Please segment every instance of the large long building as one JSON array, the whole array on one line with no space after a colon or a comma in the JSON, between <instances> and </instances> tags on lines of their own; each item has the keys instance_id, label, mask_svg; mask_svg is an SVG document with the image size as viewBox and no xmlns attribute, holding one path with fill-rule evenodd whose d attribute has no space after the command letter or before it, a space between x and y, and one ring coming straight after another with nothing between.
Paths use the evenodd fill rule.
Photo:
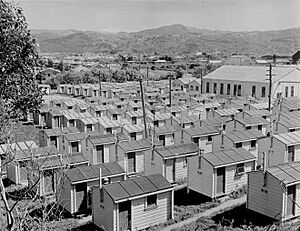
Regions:
<instances>
[{"instance_id":1,"label":"large long building","mask_svg":"<svg viewBox=\"0 0 300 231\"><path fill-rule=\"evenodd\" d=\"M269 67L259 66L230 66L224 65L203 78L203 84L202 89L204 93L212 93L227 96L243 96L264 97L268 97L269 93ZM300 71L299 67L290 67L276 66L272 68L272 98L285 97L291 97L300 96Z\"/></svg>"}]
</instances>

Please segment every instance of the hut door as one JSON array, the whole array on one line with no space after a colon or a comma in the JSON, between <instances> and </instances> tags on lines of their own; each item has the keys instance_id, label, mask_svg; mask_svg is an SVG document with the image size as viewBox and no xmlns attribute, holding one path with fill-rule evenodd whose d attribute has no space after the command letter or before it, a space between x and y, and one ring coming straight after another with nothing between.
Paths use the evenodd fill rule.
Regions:
<instances>
[{"instance_id":1,"label":"hut door","mask_svg":"<svg viewBox=\"0 0 300 231\"><path fill-rule=\"evenodd\" d=\"M120 227L119 230L122 231L126 231L131 229L130 225L131 221L131 201L127 201L119 204L119 223Z\"/></svg>"},{"instance_id":2,"label":"hut door","mask_svg":"<svg viewBox=\"0 0 300 231\"><path fill-rule=\"evenodd\" d=\"M98 145L97 147L96 145L96 150L97 158L96 163L104 163L104 146L102 145Z\"/></svg>"},{"instance_id":3,"label":"hut door","mask_svg":"<svg viewBox=\"0 0 300 231\"><path fill-rule=\"evenodd\" d=\"M166 162L165 175L168 181L173 182L175 181L175 160L173 159L170 159L166 160Z\"/></svg>"},{"instance_id":4,"label":"hut door","mask_svg":"<svg viewBox=\"0 0 300 231\"><path fill-rule=\"evenodd\" d=\"M76 184L75 189L75 212L82 211L86 209L87 207L87 184L85 183L79 183L81 184Z\"/></svg>"},{"instance_id":5,"label":"hut door","mask_svg":"<svg viewBox=\"0 0 300 231\"><path fill-rule=\"evenodd\" d=\"M295 202L294 202L296 199L296 189L294 184L293 186L289 186L287 189L287 196L288 194L287 203L287 215L295 215Z\"/></svg>"},{"instance_id":6,"label":"hut door","mask_svg":"<svg viewBox=\"0 0 300 231\"><path fill-rule=\"evenodd\" d=\"M225 193L225 167L221 167L223 168L217 168L217 194L221 193Z\"/></svg>"},{"instance_id":7,"label":"hut door","mask_svg":"<svg viewBox=\"0 0 300 231\"><path fill-rule=\"evenodd\" d=\"M130 152L132 153L128 153L128 167L127 172L130 173L136 172L136 163L135 165L136 160L136 156L135 152Z\"/></svg>"}]
</instances>

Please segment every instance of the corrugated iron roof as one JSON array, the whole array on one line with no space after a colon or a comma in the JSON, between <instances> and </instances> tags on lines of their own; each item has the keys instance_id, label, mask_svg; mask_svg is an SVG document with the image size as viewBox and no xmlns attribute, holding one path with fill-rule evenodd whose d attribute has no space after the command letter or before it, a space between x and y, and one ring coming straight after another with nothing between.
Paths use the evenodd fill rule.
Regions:
<instances>
[{"instance_id":1,"label":"corrugated iron roof","mask_svg":"<svg viewBox=\"0 0 300 231\"><path fill-rule=\"evenodd\" d=\"M257 82L268 83L268 81L266 77L266 67L262 66L235 66L223 65L223 66L210 73L203 78L204 80L207 79L211 79L215 80L216 79L221 80L236 81ZM280 80L284 81L283 77L288 76L288 74L295 70L297 68L293 67L274 67L273 70L275 74L277 75L273 77L273 83L274 83ZM298 75L297 74L298 78L294 80L299 82L299 73Z\"/></svg>"},{"instance_id":2,"label":"corrugated iron roof","mask_svg":"<svg viewBox=\"0 0 300 231\"><path fill-rule=\"evenodd\" d=\"M274 135L274 139L275 138L279 140L288 146L292 145L296 145L300 144L300 131L294 131L296 132L291 132L278 134Z\"/></svg>"},{"instance_id":3,"label":"corrugated iron roof","mask_svg":"<svg viewBox=\"0 0 300 231\"><path fill-rule=\"evenodd\" d=\"M70 134L64 134L64 136L67 140L72 141L77 141L81 140L85 138L85 133L72 133Z\"/></svg>"},{"instance_id":4,"label":"corrugated iron roof","mask_svg":"<svg viewBox=\"0 0 300 231\"><path fill-rule=\"evenodd\" d=\"M159 192L161 190L167 189L172 187L170 183L160 174L155 174L157 175L147 176L143 176L135 177L128 179L124 181L114 183L106 185L103 186L104 190L108 193L115 202L117 202L124 199L129 199L129 200L133 197L137 196L141 196L144 194L155 192Z\"/></svg>"},{"instance_id":5,"label":"corrugated iron roof","mask_svg":"<svg viewBox=\"0 0 300 231\"><path fill-rule=\"evenodd\" d=\"M280 164L275 166L269 167L266 171L275 177L286 185L298 183L300 182L300 163L298 162L292 162L290 163Z\"/></svg>"},{"instance_id":6,"label":"corrugated iron roof","mask_svg":"<svg viewBox=\"0 0 300 231\"><path fill-rule=\"evenodd\" d=\"M269 124L269 122L263 118L261 117L257 117L245 118L241 117L236 119L237 121L238 122L246 126L252 126L261 125L265 125Z\"/></svg>"},{"instance_id":7,"label":"corrugated iron roof","mask_svg":"<svg viewBox=\"0 0 300 231\"><path fill-rule=\"evenodd\" d=\"M203 154L202 157L215 167L219 167L223 166L232 165L239 163L247 162L256 160L256 157L248 151L243 148L236 148L238 149L221 150L221 151Z\"/></svg>"},{"instance_id":8,"label":"corrugated iron roof","mask_svg":"<svg viewBox=\"0 0 300 231\"><path fill-rule=\"evenodd\" d=\"M120 166L117 162L112 162L110 163L103 163L91 166L83 165L78 166L72 169L68 169L66 172L66 176L69 178L72 183L80 182L84 181L88 181L92 179L99 179L99 170L101 167L101 174L102 178L105 177L110 177L114 175L125 174L125 172Z\"/></svg>"},{"instance_id":9,"label":"corrugated iron roof","mask_svg":"<svg viewBox=\"0 0 300 231\"><path fill-rule=\"evenodd\" d=\"M190 128L183 130L193 137L198 137L210 135L215 134L219 134L220 132L218 128L214 126L211 125L209 126L205 124L201 124L203 125L199 127L198 126Z\"/></svg>"},{"instance_id":10,"label":"corrugated iron roof","mask_svg":"<svg viewBox=\"0 0 300 231\"><path fill-rule=\"evenodd\" d=\"M236 130L237 131L232 131L225 134L225 136L231 140L235 143L239 142L243 142L247 141L256 140L265 136L259 131L255 130L240 131Z\"/></svg>"},{"instance_id":11,"label":"corrugated iron roof","mask_svg":"<svg viewBox=\"0 0 300 231\"><path fill-rule=\"evenodd\" d=\"M145 139L140 139L142 140L134 140L121 142L118 144L118 148L122 149L125 153L134 152L139 150L143 150L148 149L151 147L151 144L149 140Z\"/></svg>"},{"instance_id":12,"label":"corrugated iron roof","mask_svg":"<svg viewBox=\"0 0 300 231\"><path fill-rule=\"evenodd\" d=\"M159 146L154 148L154 149L162 158L167 159L171 158L182 157L192 155L197 155L199 150L199 146L195 143L191 142L192 143L175 144L177 145L167 146Z\"/></svg>"}]
</instances>

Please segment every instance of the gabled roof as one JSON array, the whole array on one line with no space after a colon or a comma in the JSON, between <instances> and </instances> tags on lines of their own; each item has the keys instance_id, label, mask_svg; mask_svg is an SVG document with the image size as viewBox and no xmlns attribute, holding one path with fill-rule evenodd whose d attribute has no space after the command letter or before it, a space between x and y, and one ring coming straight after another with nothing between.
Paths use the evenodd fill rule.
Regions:
<instances>
[{"instance_id":1,"label":"gabled roof","mask_svg":"<svg viewBox=\"0 0 300 231\"><path fill-rule=\"evenodd\" d=\"M266 171L283 183L286 185L290 185L300 183L300 162L293 162L289 163L281 164L275 166L269 167Z\"/></svg>"},{"instance_id":2,"label":"gabled roof","mask_svg":"<svg viewBox=\"0 0 300 231\"><path fill-rule=\"evenodd\" d=\"M116 203L117 203L123 200L129 200L133 198L134 197L143 196L150 193L155 193L155 192L159 193L161 191L166 189L170 189L171 191L172 187L171 184L160 174L154 174L156 175L144 176L134 177L127 180L106 185L103 186L104 189L114 201Z\"/></svg>"},{"instance_id":3,"label":"gabled roof","mask_svg":"<svg viewBox=\"0 0 300 231\"><path fill-rule=\"evenodd\" d=\"M209 79L216 80L239 81L269 83L266 77L266 67L264 66L235 66L223 65L223 66L205 76L204 76L203 80ZM278 67L273 67L273 71L277 74L273 78L273 83L274 83L280 80L284 80L283 78L296 69L295 67L280 67L276 66ZM299 82L299 78L298 76L298 80Z\"/></svg>"},{"instance_id":4,"label":"gabled roof","mask_svg":"<svg viewBox=\"0 0 300 231\"><path fill-rule=\"evenodd\" d=\"M37 144L33 141L26 141L22 142L8 144L4 144L0 145L0 155L2 155L11 152L19 150L22 150L34 148L38 148Z\"/></svg>"},{"instance_id":5,"label":"gabled roof","mask_svg":"<svg viewBox=\"0 0 300 231\"><path fill-rule=\"evenodd\" d=\"M121 126L121 122L117 120L110 120L109 118L105 117L98 117L98 122L105 128L110 128L119 127Z\"/></svg>"},{"instance_id":6,"label":"gabled roof","mask_svg":"<svg viewBox=\"0 0 300 231\"><path fill-rule=\"evenodd\" d=\"M236 114L240 112L235 108L229 108L227 109L219 109L214 111L213 113L217 113L218 114L222 117L231 116Z\"/></svg>"},{"instance_id":7,"label":"gabled roof","mask_svg":"<svg viewBox=\"0 0 300 231\"><path fill-rule=\"evenodd\" d=\"M293 117L291 118L281 117L279 121L277 122L280 124L281 124L289 129L296 129L300 128L300 122L299 118L293 118Z\"/></svg>"},{"instance_id":8,"label":"gabled roof","mask_svg":"<svg viewBox=\"0 0 300 231\"><path fill-rule=\"evenodd\" d=\"M85 165L81 165L76 167L72 169L68 169L66 172L66 175L71 182L73 184L79 182L87 182L93 180L99 180L100 169L101 167L101 176L102 178L107 177L111 177L117 175L125 174L125 172L120 166L117 162L111 162L109 163L103 163L91 166Z\"/></svg>"},{"instance_id":9,"label":"gabled roof","mask_svg":"<svg viewBox=\"0 0 300 231\"><path fill-rule=\"evenodd\" d=\"M134 152L142 150L150 149L151 145L149 140L145 139L140 139L142 140L136 140L120 142L118 145L118 148L122 149L125 153Z\"/></svg>"},{"instance_id":10,"label":"gabled roof","mask_svg":"<svg viewBox=\"0 0 300 231\"><path fill-rule=\"evenodd\" d=\"M102 145L114 143L116 142L115 137L116 136L112 134L100 135L99 134L97 135L89 136L88 138L93 145ZM118 138L118 141L122 141L127 140L129 139L122 133L119 133L117 134Z\"/></svg>"},{"instance_id":11,"label":"gabled roof","mask_svg":"<svg viewBox=\"0 0 300 231\"><path fill-rule=\"evenodd\" d=\"M90 117L88 118L80 118L79 120L86 125L91 124L97 124L98 122L98 118L94 117Z\"/></svg>"},{"instance_id":12,"label":"gabled roof","mask_svg":"<svg viewBox=\"0 0 300 231\"><path fill-rule=\"evenodd\" d=\"M202 124L202 126L198 127L198 126L186 129L184 131L190 135L192 137L198 137L212 135L219 134L220 132L218 128L214 126L210 125Z\"/></svg>"},{"instance_id":13,"label":"gabled roof","mask_svg":"<svg viewBox=\"0 0 300 231\"><path fill-rule=\"evenodd\" d=\"M183 115L176 117L172 116L172 119L176 121L178 124L187 123L192 123L198 121L199 121L199 116L195 115Z\"/></svg>"},{"instance_id":14,"label":"gabled roof","mask_svg":"<svg viewBox=\"0 0 300 231\"><path fill-rule=\"evenodd\" d=\"M259 117L268 116L272 116L272 113L267 110L245 110L247 111L243 110L245 111L241 112L249 115L253 117Z\"/></svg>"},{"instance_id":15,"label":"gabled roof","mask_svg":"<svg viewBox=\"0 0 300 231\"><path fill-rule=\"evenodd\" d=\"M47 157L54 156L59 154L59 152L56 148L51 146L52 147L43 147L39 148L23 149L17 150L15 153L15 160L19 161L29 159L32 157L36 158L39 157Z\"/></svg>"},{"instance_id":16,"label":"gabled roof","mask_svg":"<svg viewBox=\"0 0 300 231\"><path fill-rule=\"evenodd\" d=\"M79 118L79 114L77 113L73 110L63 110L61 111L63 116L66 117L67 120L75 119Z\"/></svg>"},{"instance_id":17,"label":"gabled roof","mask_svg":"<svg viewBox=\"0 0 300 231\"><path fill-rule=\"evenodd\" d=\"M261 138L265 136L259 131L255 130L239 131L237 130L235 131L227 132L225 135L227 138L231 140L235 143L249 141L254 140L258 140L256 139Z\"/></svg>"},{"instance_id":18,"label":"gabled roof","mask_svg":"<svg viewBox=\"0 0 300 231\"><path fill-rule=\"evenodd\" d=\"M65 134L64 137L69 141L77 141L81 140L85 138L85 133L72 133L68 134Z\"/></svg>"},{"instance_id":19,"label":"gabled roof","mask_svg":"<svg viewBox=\"0 0 300 231\"><path fill-rule=\"evenodd\" d=\"M265 125L269 124L269 122L263 118L261 117L257 117L245 118L241 117L236 119L237 121L238 122L246 126L252 126L261 125Z\"/></svg>"},{"instance_id":20,"label":"gabled roof","mask_svg":"<svg viewBox=\"0 0 300 231\"><path fill-rule=\"evenodd\" d=\"M164 159L169 159L188 156L195 155L197 155L199 150L199 146L196 143L192 142L191 143L175 144L177 145L167 146L159 146L154 148L157 153Z\"/></svg>"},{"instance_id":21,"label":"gabled roof","mask_svg":"<svg viewBox=\"0 0 300 231\"><path fill-rule=\"evenodd\" d=\"M274 135L274 138L278 139L280 141L286 145L289 146L293 145L297 145L300 144L300 131L294 131L296 132L291 132L278 134Z\"/></svg>"},{"instance_id":22,"label":"gabled roof","mask_svg":"<svg viewBox=\"0 0 300 231\"><path fill-rule=\"evenodd\" d=\"M143 111L142 110L139 110L135 111L129 111L125 113L130 117L142 117L143 115Z\"/></svg>"},{"instance_id":23,"label":"gabled roof","mask_svg":"<svg viewBox=\"0 0 300 231\"><path fill-rule=\"evenodd\" d=\"M162 120L166 120L171 118L171 113L155 113L155 114L154 116L151 112L150 116L149 114L147 114L147 118L151 120L155 119L153 120L157 121Z\"/></svg>"},{"instance_id":24,"label":"gabled roof","mask_svg":"<svg viewBox=\"0 0 300 231\"><path fill-rule=\"evenodd\" d=\"M140 132L144 131L144 126L140 124L132 125L134 124L125 124L123 127L124 129L130 133L136 132Z\"/></svg>"},{"instance_id":25,"label":"gabled roof","mask_svg":"<svg viewBox=\"0 0 300 231\"><path fill-rule=\"evenodd\" d=\"M155 128L155 133L158 135L163 135L170 134L174 133L180 129L182 128L180 126L164 125L166 126L156 127Z\"/></svg>"},{"instance_id":26,"label":"gabled roof","mask_svg":"<svg viewBox=\"0 0 300 231\"><path fill-rule=\"evenodd\" d=\"M217 167L221 167L230 165L234 165L238 163L243 163L256 160L256 157L248 151L243 148L238 148L236 149L222 150L220 151L203 154L202 157L209 162L212 166Z\"/></svg>"}]
</instances>

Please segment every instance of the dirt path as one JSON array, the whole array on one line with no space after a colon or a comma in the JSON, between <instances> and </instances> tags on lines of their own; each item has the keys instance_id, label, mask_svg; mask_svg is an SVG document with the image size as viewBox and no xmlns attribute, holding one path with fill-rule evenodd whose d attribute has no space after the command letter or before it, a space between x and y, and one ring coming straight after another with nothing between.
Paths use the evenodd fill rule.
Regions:
<instances>
[{"instance_id":1,"label":"dirt path","mask_svg":"<svg viewBox=\"0 0 300 231\"><path fill-rule=\"evenodd\" d=\"M216 207L209 209L192 217L188 219L172 225L166 227L161 229L161 231L169 231L178 229L183 226L191 223L202 217L206 217L210 216L215 215L222 212L227 210L232 207L236 207L245 203L246 203L246 196L240 197L242 198L228 200L221 204Z\"/></svg>"}]
</instances>

